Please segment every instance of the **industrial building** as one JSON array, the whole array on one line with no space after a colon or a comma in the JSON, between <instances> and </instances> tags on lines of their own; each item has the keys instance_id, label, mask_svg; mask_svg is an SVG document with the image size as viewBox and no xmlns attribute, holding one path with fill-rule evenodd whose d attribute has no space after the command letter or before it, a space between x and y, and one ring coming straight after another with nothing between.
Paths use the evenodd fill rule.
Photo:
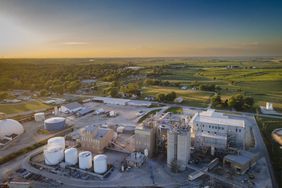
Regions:
<instances>
[{"instance_id":1,"label":"industrial building","mask_svg":"<svg viewBox=\"0 0 282 188\"><path fill-rule=\"evenodd\" d=\"M228 167L234 169L237 174L244 174L247 170L255 165L257 160L258 160L258 154L251 153L246 151L242 151L237 155L232 155L230 154L225 156L223 160L223 163L225 167Z\"/></svg>"},{"instance_id":2,"label":"industrial building","mask_svg":"<svg viewBox=\"0 0 282 188\"><path fill-rule=\"evenodd\" d=\"M59 111L63 113L75 113L82 109L83 109L83 107L80 103L76 102L72 102L72 103L65 104L60 107Z\"/></svg>"},{"instance_id":3,"label":"industrial building","mask_svg":"<svg viewBox=\"0 0 282 188\"><path fill-rule=\"evenodd\" d=\"M245 124L244 120L232 119L225 115L221 113L215 112L215 110L210 109L203 112L197 113L193 116L189 123L192 129L191 133L194 143L195 148L211 148L212 155L215 149L223 150L229 147L233 147L237 148L244 149L245 145Z\"/></svg>"},{"instance_id":4,"label":"industrial building","mask_svg":"<svg viewBox=\"0 0 282 188\"><path fill-rule=\"evenodd\" d=\"M99 126L92 125L82 128L80 131L80 140L81 146L83 149L91 151L95 153L102 153L104 152L104 148L108 146L112 141L114 135L114 131L112 129L99 127Z\"/></svg>"},{"instance_id":5,"label":"industrial building","mask_svg":"<svg viewBox=\"0 0 282 188\"><path fill-rule=\"evenodd\" d=\"M142 124L138 125L135 129L135 151L142 152L146 149L148 150L148 156L151 157L152 157L155 150L155 128L152 122L145 122Z\"/></svg>"},{"instance_id":6,"label":"industrial building","mask_svg":"<svg viewBox=\"0 0 282 188\"><path fill-rule=\"evenodd\" d=\"M93 99L93 101L101 102L106 104L119 105L123 105L123 106L127 105L127 103L131 100L125 99L116 98L106 97L101 97L95 96Z\"/></svg>"}]
</instances>

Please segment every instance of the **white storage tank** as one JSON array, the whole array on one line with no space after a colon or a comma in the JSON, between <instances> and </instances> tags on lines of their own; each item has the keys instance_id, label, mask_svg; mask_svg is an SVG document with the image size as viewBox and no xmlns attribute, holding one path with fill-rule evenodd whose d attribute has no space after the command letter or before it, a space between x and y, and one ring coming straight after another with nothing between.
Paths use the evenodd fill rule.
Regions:
<instances>
[{"instance_id":1,"label":"white storage tank","mask_svg":"<svg viewBox=\"0 0 282 188\"><path fill-rule=\"evenodd\" d=\"M92 166L92 153L89 151L82 151L84 152L80 152L79 155L79 168L82 169L90 169Z\"/></svg>"},{"instance_id":2,"label":"white storage tank","mask_svg":"<svg viewBox=\"0 0 282 188\"><path fill-rule=\"evenodd\" d=\"M53 118L46 119L44 122L44 128L47 130L52 131L56 131L61 130L65 128L65 118L63 117L51 117Z\"/></svg>"},{"instance_id":3,"label":"white storage tank","mask_svg":"<svg viewBox=\"0 0 282 188\"><path fill-rule=\"evenodd\" d=\"M47 145L48 144L49 145L53 145L54 143L54 145L62 147L64 150L65 148L65 138L63 137L55 137L48 139Z\"/></svg>"},{"instance_id":4,"label":"white storage tank","mask_svg":"<svg viewBox=\"0 0 282 188\"><path fill-rule=\"evenodd\" d=\"M35 113L34 116L35 121L39 122L43 122L45 119L45 113L43 112L38 112L40 113Z\"/></svg>"},{"instance_id":5,"label":"white storage tank","mask_svg":"<svg viewBox=\"0 0 282 188\"><path fill-rule=\"evenodd\" d=\"M100 174L102 174L106 172L107 170L107 156L105 155L96 155L93 159L94 168L94 172Z\"/></svg>"},{"instance_id":6,"label":"white storage tank","mask_svg":"<svg viewBox=\"0 0 282 188\"><path fill-rule=\"evenodd\" d=\"M54 145L47 145L47 146L44 150L44 155L45 163L48 165L56 165L60 163L64 158L64 149L62 147Z\"/></svg>"},{"instance_id":7,"label":"white storage tank","mask_svg":"<svg viewBox=\"0 0 282 188\"><path fill-rule=\"evenodd\" d=\"M68 165L73 165L77 164L78 160L78 152L76 148L69 148L65 150L65 163Z\"/></svg>"}]
</instances>

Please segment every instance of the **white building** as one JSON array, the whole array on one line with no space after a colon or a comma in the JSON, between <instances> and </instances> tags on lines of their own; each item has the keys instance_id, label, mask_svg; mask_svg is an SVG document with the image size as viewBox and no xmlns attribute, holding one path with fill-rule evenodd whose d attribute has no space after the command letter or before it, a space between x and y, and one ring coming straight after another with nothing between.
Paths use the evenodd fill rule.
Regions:
<instances>
[{"instance_id":1,"label":"white building","mask_svg":"<svg viewBox=\"0 0 282 188\"><path fill-rule=\"evenodd\" d=\"M210 110L195 114L189 123L192 128L191 134L194 139L194 145L197 149L197 147L210 147L213 154L214 149L226 149L227 147L231 147L244 148L245 142L245 123L243 120L235 119L231 119L227 116L223 115L223 113L218 113L211 109Z\"/></svg>"},{"instance_id":2,"label":"white building","mask_svg":"<svg viewBox=\"0 0 282 188\"><path fill-rule=\"evenodd\" d=\"M60 112L67 113L75 113L84 108L83 107L83 106L77 102L72 102L74 103L69 103L61 106L59 110Z\"/></svg>"},{"instance_id":3,"label":"white building","mask_svg":"<svg viewBox=\"0 0 282 188\"><path fill-rule=\"evenodd\" d=\"M95 101L97 101L102 102L106 104L117 105L123 105L123 106L127 105L127 103L131 100L127 99L114 98L108 97L100 97L96 96L92 99Z\"/></svg>"}]
</instances>

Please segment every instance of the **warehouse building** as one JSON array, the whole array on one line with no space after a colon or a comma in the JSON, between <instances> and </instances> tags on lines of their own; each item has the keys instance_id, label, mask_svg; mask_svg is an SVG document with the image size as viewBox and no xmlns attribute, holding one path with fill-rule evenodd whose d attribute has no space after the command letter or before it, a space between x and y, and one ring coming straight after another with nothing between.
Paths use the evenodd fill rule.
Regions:
<instances>
[{"instance_id":1,"label":"warehouse building","mask_svg":"<svg viewBox=\"0 0 282 188\"><path fill-rule=\"evenodd\" d=\"M61 106L59 110L60 112L65 113L75 113L84 108L80 103L76 102L71 102L73 103L69 103Z\"/></svg>"},{"instance_id":2,"label":"warehouse building","mask_svg":"<svg viewBox=\"0 0 282 188\"><path fill-rule=\"evenodd\" d=\"M192 129L191 134L193 138L194 142L194 146L197 148L209 148L210 146L212 153L216 149L225 149L228 147L233 147L237 148L244 149L245 145L245 121L237 119L232 119L224 115L225 114L215 112L215 110L210 109L210 110L195 114L192 118L189 123Z\"/></svg>"},{"instance_id":3,"label":"warehouse building","mask_svg":"<svg viewBox=\"0 0 282 188\"><path fill-rule=\"evenodd\" d=\"M123 105L123 106L127 105L127 103L131 100L125 99L116 98L106 97L101 97L95 96L93 99L93 101L100 102L107 104L118 105Z\"/></svg>"},{"instance_id":4,"label":"warehouse building","mask_svg":"<svg viewBox=\"0 0 282 188\"><path fill-rule=\"evenodd\" d=\"M93 152L96 153L103 153L105 147L109 146L112 140L114 135L114 131L112 129L99 127L93 125L82 128L80 131L80 140L81 146L84 150L88 150Z\"/></svg>"}]
</instances>

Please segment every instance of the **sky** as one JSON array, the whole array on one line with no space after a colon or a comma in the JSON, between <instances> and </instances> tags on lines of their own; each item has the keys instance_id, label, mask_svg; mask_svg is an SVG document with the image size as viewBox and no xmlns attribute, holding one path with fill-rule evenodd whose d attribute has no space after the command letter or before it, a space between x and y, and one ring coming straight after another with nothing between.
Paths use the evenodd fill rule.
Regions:
<instances>
[{"instance_id":1,"label":"sky","mask_svg":"<svg viewBox=\"0 0 282 188\"><path fill-rule=\"evenodd\" d=\"M100 57L165 57L214 56L282 56L282 1L278 0L98 0L0 0L0 58L17 58Z\"/></svg>"}]
</instances>

